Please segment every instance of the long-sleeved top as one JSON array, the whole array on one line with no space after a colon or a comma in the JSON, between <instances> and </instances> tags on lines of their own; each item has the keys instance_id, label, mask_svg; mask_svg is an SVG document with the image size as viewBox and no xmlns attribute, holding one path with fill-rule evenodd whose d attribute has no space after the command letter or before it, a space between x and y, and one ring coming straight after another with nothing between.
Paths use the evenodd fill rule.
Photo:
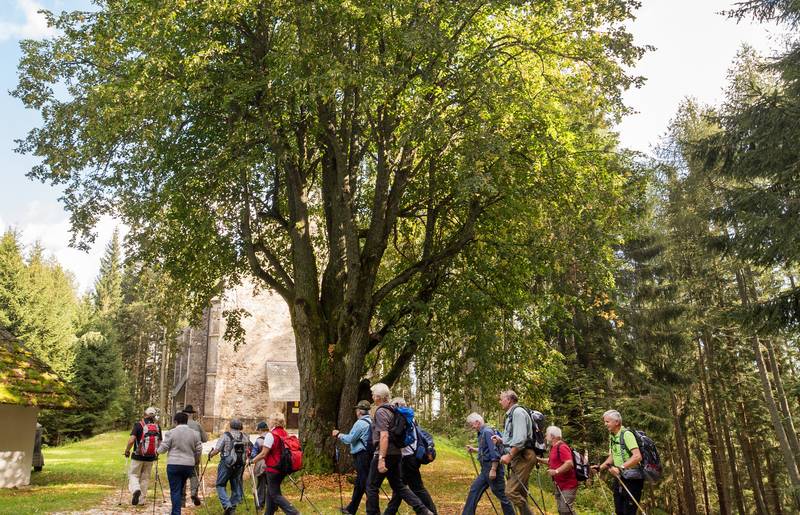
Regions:
<instances>
[{"instance_id":1,"label":"long-sleeved top","mask_svg":"<svg viewBox=\"0 0 800 515\"><path fill-rule=\"evenodd\" d=\"M166 433L164 440L160 444L157 451L160 454L168 453L167 464L178 465L185 465L194 466L199 460L202 450L202 444L198 433L185 424L181 424Z\"/></svg>"},{"instance_id":2,"label":"long-sleeved top","mask_svg":"<svg viewBox=\"0 0 800 515\"><path fill-rule=\"evenodd\" d=\"M480 462L492 462L499 461L501 456L498 446L492 441L492 437L495 433L494 429L485 423L477 432L478 450L478 458Z\"/></svg>"},{"instance_id":3,"label":"long-sleeved top","mask_svg":"<svg viewBox=\"0 0 800 515\"><path fill-rule=\"evenodd\" d=\"M530 417L526 410L517 404L513 404L507 411L505 421L503 435L502 433L503 442L506 452L510 452L511 447L524 448L527 437L532 431L532 422Z\"/></svg>"},{"instance_id":4,"label":"long-sleeved top","mask_svg":"<svg viewBox=\"0 0 800 515\"><path fill-rule=\"evenodd\" d=\"M368 414L360 417L353 425L349 433L339 433L338 439L351 447L351 454L357 454L358 452L365 451L368 440L371 436L369 431L372 420Z\"/></svg>"},{"instance_id":5,"label":"long-sleeved top","mask_svg":"<svg viewBox=\"0 0 800 515\"><path fill-rule=\"evenodd\" d=\"M199 433L200 439L202 443L208 442L208 438L207 434L201 425L195 420L190 420L187 422L187 426Z\"/></svg>"}]
</instances>

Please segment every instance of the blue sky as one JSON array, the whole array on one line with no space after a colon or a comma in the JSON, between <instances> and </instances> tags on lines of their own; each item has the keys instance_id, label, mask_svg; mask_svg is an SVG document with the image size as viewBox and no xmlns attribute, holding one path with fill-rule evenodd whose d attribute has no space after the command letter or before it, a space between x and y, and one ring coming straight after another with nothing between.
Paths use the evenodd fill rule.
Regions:
<instances>
[{"instance_id":1,"label":"blue sky","mask_svg":"<svg viewBox=\"0 0 800 515\"><path fill-rule=\"evenodd\" d=\"M774 27L747 23L738 24L718 14L734 3L728 0L644 0L637 19L629 26L638 43L655 45L657 50L647 55L635 70L649 79L643 88L626 92L626 102L638 112L626 118L618 128L623 146L646 152L657 142L682 99L690 95L703 102L714 103L720 100L728 68L739 47L746 42L767 53L778 33ZM47 37L51 33L36 10L43 8L56 11L92 8L89 0L0 0L3 9L0 13L0 111L3 121L0 126L0 231L13 226L22 232L23 240L28 245L38 240L75 276L78 286L83 290L90 288L99 263L99 258L116 225L113 219L103 219L97 229L98 235L96 246L87 254L69 247L70 234L67 216L58 202L59 190L28 179L25 175L36 160L14 153L15 139L21 138L40 121L38 115L23 108L20 102L7 93L16 86L16 66L20 56L19 39Z\"/></svg>"}]
</instances>

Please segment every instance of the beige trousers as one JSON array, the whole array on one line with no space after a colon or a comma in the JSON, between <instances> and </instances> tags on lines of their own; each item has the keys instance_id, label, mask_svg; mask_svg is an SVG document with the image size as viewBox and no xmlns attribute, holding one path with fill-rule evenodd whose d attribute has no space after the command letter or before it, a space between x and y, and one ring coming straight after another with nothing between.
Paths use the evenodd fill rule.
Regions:
<instances>
[{"instance_id":1,"label":"beige trousers","mask_svg":"<svg viewBox=\"0 0 800 515\"><path fill-rule=\"evenodd\" d=\"M142 461L131 459L128 477L129 477L129 483L128 488L130 493L134 493L137 489L141 491L139 503L143 503L146 497L153 465L155 461Z\"/></svg>"},{"instance_id":2,"label":"beige trousers","mask_svg":"<svg viewBox=\"0 0 800 515\"><path fill-rule=\"evenodd\" d=\"M532 449L526 449L522 453L518 453L511 461L509 467L510 469L506 486L506 494L509 500L521 515L533 515L527 501L528 483L531 472L536 463L536 455Z\"/></svg>"}]
</instances>

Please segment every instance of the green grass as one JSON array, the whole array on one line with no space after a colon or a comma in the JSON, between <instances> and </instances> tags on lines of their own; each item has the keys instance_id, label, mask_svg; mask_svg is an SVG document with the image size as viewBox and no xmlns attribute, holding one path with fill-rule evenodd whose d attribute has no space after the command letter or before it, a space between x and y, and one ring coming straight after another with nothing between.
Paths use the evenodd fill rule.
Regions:
<instances>
[{"instance_id":1,"label":"green grass","mask_svg":"<svg viewBox=\"0 0 800 515\"><path fill-rule=\"evenodd\" d=\"M127 438L126 432L115 432L99 435L83 441L62 446L43 449L45 466L42 472L32 473L30 486L17 489L0 489L0 513L15 514L44 513L88 508L99 504L102 500L113 492L123 479L125 461L122 454Z\"/></svg>"},{"instance_id":2,"label":"green grass","mask_svg":"<svg viewBox=\"0 0 800 515\"><path fill-rule=\"evenodd\" d=\"M120 486L125 479L123 450L127 437L125 431L103 434L81 442L44 450L45 467L42 472L33 474L31 486L19 489L0 490L0 514L28 514L78 510L101 507L108 511L115 511ZM441 515L459 515L470 484L475 474L468 456L461 445L443 437L437 437L438 459L433 463L423 467L423 477ZM305 475L297 479L306 485L306 494L324 515L336 514L339 506L338 475ZM581 514L594 514L609 513L607 501L611 500L611 491L602 492L600 483L580 488L576 511ZM217 515L223 513L212 488L218 460L213 460L205 474L206 491L209 496L209 513ZM316 513L306 499L300 502L298 490L287 479L283 486L283 492L303 514ZM548 513L556 513L551 480L542 470L541 484L544 490L545 508ZM239 513L252 513L252 498L251 483L248 476L245 481L245 491L249 509L240 509ZM530 481L531 491L538 503L542 503L535 470ZM347 476L342 476L342 489L345 505L348 501L352 486ZM485 496L479 506L479 515L494 515L492 508ZM165 489L167 508L169 501L164 460L160 464L160 472ZM128 504L119 511L150 513L149 499L148 505L135 510ZM205 509L186 509L187 513L208 513ZM157 508L162 512L160 491L157 495ZM413 512L404 504L400 514ZM130 501L126 490L122 501ZM362 501L360 512L364 511L366 501ZM381 505L385 506L386 500L381 496ZM390 493L387 483L383 488Z\"/></svg>"}]
</instances>

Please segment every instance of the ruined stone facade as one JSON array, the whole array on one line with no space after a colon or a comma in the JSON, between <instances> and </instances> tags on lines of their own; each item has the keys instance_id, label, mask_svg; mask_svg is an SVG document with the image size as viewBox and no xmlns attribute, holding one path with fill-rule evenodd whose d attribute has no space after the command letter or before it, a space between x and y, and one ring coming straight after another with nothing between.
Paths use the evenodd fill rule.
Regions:
<instances>
[{"instance_id":1,"label":"ruined stone facade","mask_svg":"<svg viewBox=\"0 0 800 515\"><path fill-rule=\"evenodd\" d=\"M210 432L224 430L230 418L240 418L245 424L245 429L253 431L258 420L265 420L268 414L279 410L286 415L288 428L296 427L299 414L299 376L297 372L295 345L288 310L283 299L268 290L256 288L251 282L226 291L223 295L214 299L204 313L200 324L185 329L178 338L179 350L176 360L172 394L174 411L182 409L184 405L191 404L199 414L195 416ZM242 318L241 323L246 333L244 344L235 349L233 343L224 339L225 327L224 311L242 309L251 315Z\"/></svg>"}]
</instances>

